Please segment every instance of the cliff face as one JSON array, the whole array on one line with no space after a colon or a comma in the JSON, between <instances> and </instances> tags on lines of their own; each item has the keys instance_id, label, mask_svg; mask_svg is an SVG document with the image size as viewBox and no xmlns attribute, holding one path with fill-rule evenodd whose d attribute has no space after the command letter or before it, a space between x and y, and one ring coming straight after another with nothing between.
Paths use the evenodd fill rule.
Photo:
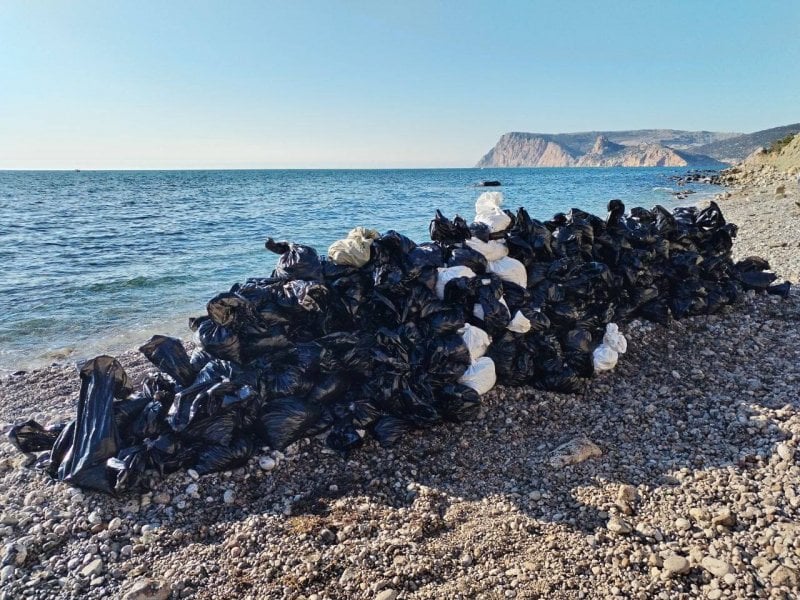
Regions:
<instances>
[{"instance_id":1,"label":"cliff face","mask_svg":"<svg viewBox=\"0 0 800 600\"><path fill-rule=\"evenodd\" d=\"M615 144L616 148L607 149L603 152L591 152L578 159L577 166L596 167L639 167L650 166L678 167L690 165L690 161L673 149L657 144L646 144L630 147L621 146Z\"/></svg>"},{"instance_id":2,"label":"cliff face","mask_svg":"<svg viewBox=\"0 0 800 600\"><path fill-rule=\"evenodd\" d=\"M508 167L538 166L547 167L553 167L574 166L575 158L570 150L562 145L543 136L520 133L509 133L503 135L495 146L478 162L477 167L503 166Z\"/></svg>"},{"instance_id":3,"label":"cliff face","mask_svg":"<svg viewBox=\"0 0 800 600\"><path fill-rule=\"evenodd\" d=\"M643 143L635 145L624 145L613 142L605 135L598 135L590 149L585 154L555 140L550 135L520 133L509 133L503 135L495 146L478 162L477 167L640 167L667 166L718 166L722 164L707 156L696 155L683 151L676 150L658 143Z\"/></svg>"}]
</instances>

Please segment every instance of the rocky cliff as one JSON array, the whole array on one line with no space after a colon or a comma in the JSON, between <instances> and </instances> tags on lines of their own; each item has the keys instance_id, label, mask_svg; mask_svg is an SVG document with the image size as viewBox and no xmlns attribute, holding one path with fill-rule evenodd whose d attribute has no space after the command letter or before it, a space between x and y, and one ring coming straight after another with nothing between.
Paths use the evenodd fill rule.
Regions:
<instances>
[{"instance_id":1,"label":"rocky cliff","mask_svg":"<svg viewBox=\"0 0 800 600\"><path fill-rule=\"evenodd\" d=\"M495 146L478 163L478 167L496 166L513 167L535 166L552 167L574 166L575 158L569 149L547 137L531 134L511 132L503 135Z\"/></svg>"},{"instance_id":2,"label":"rocky cliff","mask_svg":"<svg viewBox=\"0 0 800 600\"><path fill-rule=\"evenodd\" d=\"M535 134L514 132L504 134L495 146L478 162L477 167L636 167L659 166L722 166L719 162L707 156L693 154L668 147L659 143L641 143L633 145L625 145L614 142L602 133L596 137L591 147L585 153L556 140L556 136L545 134Z\"/></svg>"}]
</instances>

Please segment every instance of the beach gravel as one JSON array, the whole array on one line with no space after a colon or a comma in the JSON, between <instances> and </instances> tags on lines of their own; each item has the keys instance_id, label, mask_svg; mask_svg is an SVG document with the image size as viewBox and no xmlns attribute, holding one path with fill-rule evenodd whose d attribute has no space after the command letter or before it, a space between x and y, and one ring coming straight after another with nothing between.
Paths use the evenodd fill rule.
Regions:
<instances>
[{"instance_id":1,"label":"beach gravel","mask_svg":"<svg viewBox=\"0 0 800 600\"><path fill-rule=\"evenodd\" d=\"M527 388L497 388L488 394L476 421L418 432L386 450L371 442L346 458L327 450L319 439L303 440L283 453L265 450L236 471L201 476L184 472L153 481L151 492L113 498L51 481L6 441L0 445L0 598L273 598L401 600L408 598L796 598L800 592L800 471L796 450L800 437L800 298L794 289L788 299L748 294L743 304L709 317L695 317L663 326L635 321L622 327L630 346L614 371L594 378L583 395L556 394ZM735 192L720 202L727 217L740 225L736 255L765 254L776 271L796 279L800 269L800 212L791 208L799 193L789 183L784 199L774 199L774 183ZM56 366L0 380L0 422L4 431L24 417L54 424L73 415L80 383L74 368ZM149 369L135 352L119 358L136 381Z\"/></svg>"}]
</instances>

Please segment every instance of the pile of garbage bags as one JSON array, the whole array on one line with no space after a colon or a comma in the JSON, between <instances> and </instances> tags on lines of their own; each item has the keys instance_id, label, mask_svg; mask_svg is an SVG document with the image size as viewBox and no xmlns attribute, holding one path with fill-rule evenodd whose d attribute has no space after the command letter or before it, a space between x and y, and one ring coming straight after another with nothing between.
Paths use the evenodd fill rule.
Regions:
<instances>
[{"instance_id":1,"label":"pile of garbage bags","mask_svg":"<svg viewBox=\"0 0 800 600\"><path fill-rule=\"evenodd\" d=\"M500 192L481 194L472 224L458 216L450 220L438 211L430 224L431 241L419 244L394 230L382 233L359 227L321 256L310 246L267 239L266 248L279 256L271 277L250 279L209 300L206 314L190 320L196 347L190 357L179 339L156 335L139 349L157 368L135 390L119 362L104 355L81 364L77 417L68 424L46 429L32 420L14 427L9 437L23 452L42 452L37 463L58 480L111 493L144 487L151 473L191 468L201 474L239 467L261 446L282 449L302 438L324 434L327 445L343 454L363 444L368 435L387 446L414 429L472 419L479 411L482 396L497 383L571 393L580 392L595 373L612 369L628 346L616 324L637 317L661 323L691 315L709 315L740 299L746 289L788 295L789 283L777 285L766 261L753 257L734 263L730 254L737 227L726 222L719 207L634 208L627 215L622 201L612 200L605 220L576 208L542 223L520 208L515 214L503 209Z\"/></svg>"}]
</instances>

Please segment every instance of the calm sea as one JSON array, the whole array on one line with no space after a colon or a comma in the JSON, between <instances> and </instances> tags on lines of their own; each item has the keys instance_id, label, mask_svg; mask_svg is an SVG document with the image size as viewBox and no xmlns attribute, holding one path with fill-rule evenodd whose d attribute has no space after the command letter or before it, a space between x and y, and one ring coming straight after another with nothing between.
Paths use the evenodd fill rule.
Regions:
<instances>
[{"instance_id":1,"label":"calm sea","mask_svg":"<svg viewBox=\"0 0 800 600\"><path fill-rule=\"evenodd\" d=\"M200 313L209 297L250 276L269 276L277 257L263 249L266 236L309 244L322 251L355 226L397 230L420 242L428 240L428 223L438 207L450 218L456 213L471 218L476 197L484 190L473 186L482 179L501 180L507 209L525 206L534 217L544 219L575 206L603 215L608 199L620 198L629 206L675 205L668 176L685 173L685 169L651 168L607 169L549 169L324 170L49 172L0 172L0 298L0 373L129 349L157 332L190 337L186 317ZM717 191L711 187L695 185L690 201Z\"/></svg>"}]
</instances>

